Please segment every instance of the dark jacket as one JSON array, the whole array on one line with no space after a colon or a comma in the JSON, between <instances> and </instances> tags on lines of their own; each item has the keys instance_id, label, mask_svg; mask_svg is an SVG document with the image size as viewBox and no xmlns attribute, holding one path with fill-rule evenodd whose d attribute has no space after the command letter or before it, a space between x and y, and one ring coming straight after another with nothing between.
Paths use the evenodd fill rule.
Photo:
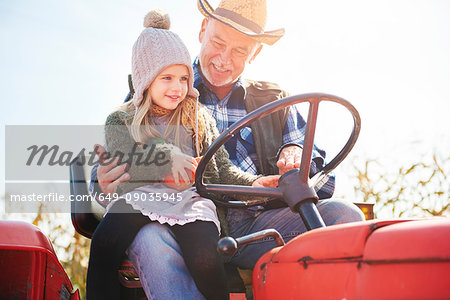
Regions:
<instances>
[{"instance_id":1,"label":"dark jacket","mask_svg":"<svg viewBox=\"0 0 450 300\"><path fill-rule=\"evenodd\" d=\"M278 169L276 165L277 159L277 154L280 148L283 144L283 134L289 109L288 106L269 115L259 119L251 124L252 132L261 172L264 175L269 175L278 174ZM288 93L280 89L278 85L274 83L259 81L245 80L244 85L246 92L245 104L247 112L251 112L264 105L271 102L288 96Z\"/></svg>"}]
</instances>

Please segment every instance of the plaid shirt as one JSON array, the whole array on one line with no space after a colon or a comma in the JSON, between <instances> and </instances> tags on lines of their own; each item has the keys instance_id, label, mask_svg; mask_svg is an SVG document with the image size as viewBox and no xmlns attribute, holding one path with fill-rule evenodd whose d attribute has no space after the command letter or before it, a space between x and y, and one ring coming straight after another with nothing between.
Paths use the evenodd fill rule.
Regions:
<instances>
[{"instance_id":1,"label":"plaid shirt","mask_svg":"<svg viewBox=\"0 0 450 300\"><path fill-rule=\"evenodd\" d=\"M199 101L206 106L216 121L219 132L223 132L235 122L247 114L243 99L245 99L246 92L240 77L228 95L221 99L207 86L199 72L198 59L197 57L193 64L194 74L194 87L197 88L200 94ZM251 126L247 126L228 141L224 145L229 154L231 161L237 166L243 170L253 174L259 174L259 164L253 139ZM298 110L296 105L292 105L289 110L283 134L283 145L293 144L302 145L305 135L306 123ZM316 191L320 199L330 198L334 192L335 182L334 174L324 178L321 182L316 185ZM320 171L325 165L325 152L314 145L313 156L310 172L313 175Z\"/></svg>"}]
</instances>

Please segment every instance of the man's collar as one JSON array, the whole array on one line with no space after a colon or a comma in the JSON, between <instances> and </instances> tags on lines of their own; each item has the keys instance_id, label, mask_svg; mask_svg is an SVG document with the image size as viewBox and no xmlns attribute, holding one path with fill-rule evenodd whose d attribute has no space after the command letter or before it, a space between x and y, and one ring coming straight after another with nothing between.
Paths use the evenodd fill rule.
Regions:
<instances>
[{"instance_id":1,"label":"man's collar","mask_svg":"<svg viewBox=\"0 0 450 300\"><path fill-rule=\"evenodd\" d=\"M197 88L200 86L198 85L206 85L203 79L203 78L200 73L199 66L199 59L200 58L196 57L193 64L194 82L194 87Z\"/></svg>"}]
</instances>

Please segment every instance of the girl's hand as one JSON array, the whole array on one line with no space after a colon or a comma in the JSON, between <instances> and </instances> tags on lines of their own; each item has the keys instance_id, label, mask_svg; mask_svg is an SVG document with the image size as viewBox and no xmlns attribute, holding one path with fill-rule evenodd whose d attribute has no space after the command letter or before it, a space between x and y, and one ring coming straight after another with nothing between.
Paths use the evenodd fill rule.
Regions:
<instances>
[{"instance_id":1,"label":"girl's hand","mask_svg":"<svg viewBox=\"0 0 450 300\"><path fill-rule=\"evenodd\" d=\"M172 158L172 173L167 175L165 178L165 183L168 187L173 188L179 190L184 190L188 188L193 185L195 178L195 174L200 158L194 158L188 155L184 154L180 152L173 153Z\"/></svg>"},{"instance_id":2,"label":"girl's hand","mask_svg":"<svg viewBox=\"0 0 450 300\"><path fill-rule=\"evenodd\" d=\"M278 181L281 176L279 175L269 175L271 176L267 176L261 177L254 181L252 185L254 187L261 187L276 188L278 185Z\"/></svg>"}]
</instances>

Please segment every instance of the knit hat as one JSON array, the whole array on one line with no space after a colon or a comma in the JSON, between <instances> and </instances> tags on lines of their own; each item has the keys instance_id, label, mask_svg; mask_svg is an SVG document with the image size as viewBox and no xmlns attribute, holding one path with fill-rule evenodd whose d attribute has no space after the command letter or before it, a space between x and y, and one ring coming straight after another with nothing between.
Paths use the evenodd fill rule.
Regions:
<instances>
[{"instance_id":1,"label":"knit hat","mask_svg":"<svg viewBox=\"0 0 450 300\"><path fill-rule=\"evenodd\" d=\"M151 84L157 75L163 70L171 65L178 64L185 65L189 70L188 90L187 95L197 99L199 93L193 86L193 75L192 62L188 50L178 35L169 30L170 26L170 19L167 13L161 10L152 10L144 17L144 29L136 41L133 47L132 58L132 79L133 87L135 92L132 100L135 106L139 107L143 99L143 93Z\"/></svg>"}]
</instances>

